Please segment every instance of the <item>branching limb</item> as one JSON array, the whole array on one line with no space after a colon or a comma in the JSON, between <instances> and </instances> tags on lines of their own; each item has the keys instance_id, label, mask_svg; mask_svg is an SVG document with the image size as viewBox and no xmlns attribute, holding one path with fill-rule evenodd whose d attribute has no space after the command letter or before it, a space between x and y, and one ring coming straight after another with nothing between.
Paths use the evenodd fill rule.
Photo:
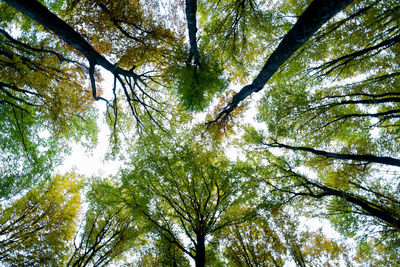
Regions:
<instances>
[{"instance_id":1,"label":"branching limb","mask_svg":"<svg viewBox=\"0 0 400 267\"><path fill-rule=\"evenodd\" d=\"M354 60L372 51L376 51L379 52L382 50L394 45L399 42L400 42L400 34L397 35L374 46L369 47L355 52L338 58L325 63L319 66L314 68L314 70L318 70L321 72L327 70L323 75L327 75L332 72L339 67L347 65L350 61Z\"/></svg>"},{"instance_id":2,"label":"branching limb","mask_svg":"<svg viewBox=\"0 0 400 267\"><path fill-rule=\"evenodd\" d=\"M292 177L298 181L294 185L283 188L273 184L271 182L267 182L271 187L278 191L292 195L292 197L302 196L320 199L329 196L337 197L345 200L361 209L366 215L374 217L383 221L396 229L400 229L400 220L399 215L383 206L372 202L366 199L362 196L360 196L347 192L319 183L311 181L306 177L295 172L291 168L287 169L280 166L278 168L285 172L289 173L291 177Z\"/></svg>"},{"instance_id":3,"label":"branching limb","mask_svg":"<svg viewBox=\"0 0 400 267\"><path fill-rule=\"evenodd\" d=\"M141 39L132 35L125 30L120 24L120 21L112 15L111 11L102 3L97 3L97 4L110 18L110 19L114 25L114 27L115 25L120 32L121 30L121 33L130 39L131 39L139 43L145 44L143 43L145 42ZM138 29L140 28L136 25L135 25L137 27L134 27ZM150 33L152 32L148 32L146 33Z\"/></svg>"}]
</instances>

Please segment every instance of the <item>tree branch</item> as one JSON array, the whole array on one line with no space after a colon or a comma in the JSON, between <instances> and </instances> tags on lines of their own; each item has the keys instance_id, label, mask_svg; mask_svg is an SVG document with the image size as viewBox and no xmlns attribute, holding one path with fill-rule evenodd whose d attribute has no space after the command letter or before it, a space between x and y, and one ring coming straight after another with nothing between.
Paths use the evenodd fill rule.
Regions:
<instances>
[{"instance_id":1,"label":"tree branch","mask_svg":"<svg viewBox=\"0 0 400 267\"><path fill-rule=\"evenodd\" d=\"M399 42L400 42L400 35L397 35L393 37L378 44L374 46L363 49L347 55L338 58L325 63L319 66L314 68L314 70L318 70L322 71L326 70L328 71L324 74L326 75L330 73L340 66L345 65L352 60L356 59L356 58L366 54L370 52L371 51L384 49L394 45L395 44Z\"/></svg>"},{"instance_id":2,"label":"tree branch","mask_svg":"<svg viewBox=\"0 0 400 267\"><path fill-rule=\"evenodd\" d=\"M275 142L273 144L269 144L263 143L264 146L271 147L282 148L289 149L295 151L301 151L308 152L329 158L333 158L343 160L350 160L376 163L400 167L400 160L395 158L389 157L383 157L372 155L364 155L346 154L342 154L329 152L321 150L317 150L312 148L292 146Z\"/></svg>"},{"instance_id":3,"label":"tree branch","mask_svg":"<svg viewBox=\"0 0 400 267\"><path fill-rule=\"evenodd\" d=\"M364 214L380 219L395 228L400 230L400 220L397 214L394 213L382 206L371 202L365 199L361 196L359 196L321 184L308 180L307 178L291 170L280 167L283 171L288 172L298 179L303 182L299 186L304 188L305 187L311 186L322 191L316 193L312 191L306 192L297 192L292 189L283 189L273 185L269 183L275 190L291 194L295 196L308 196L314 198L319 199L323 198L327 196L335 196L343 199L357 206L367 213Z\"/></svg>"}]
</instances>

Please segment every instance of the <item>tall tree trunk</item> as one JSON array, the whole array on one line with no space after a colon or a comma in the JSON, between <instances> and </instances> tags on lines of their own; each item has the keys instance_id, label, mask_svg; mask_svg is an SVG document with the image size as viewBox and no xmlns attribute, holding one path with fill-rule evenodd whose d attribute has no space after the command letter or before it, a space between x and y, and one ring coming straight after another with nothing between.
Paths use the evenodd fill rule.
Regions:
<instances>
[{"instance_id":1,"label":"tall tree trunk","mask_svg":"<svg viewBox=\"0 0 400 267\"><path fill-rule=\"evenodd\" d=\"M185 10L189 36L190 50L191 56L193 56L195 65L200 65L200 57L198 49L197 41L196 37L197 29L197 22L196 18L197 6L197 0L186 0L185 3Z\"/></svg>"},{"instance_id":2,"label":"tall tree trunk","mask_svg":"<svg viewBox=\"0 0 400 267\"><path fill-rule=\"evenodd\" d=\"M205 261L206 257L205 252L205 237L203 234L199 234L198 233L197 238L195 261L195 266L198 267L204 267L205 265Z\"/></svg>"},{"instance_id":3,"label":"tall tree trunk","mask_svg":"<svg viewBox=\"0 0 400 267\"><path fill-rule=\"evenodd\" d=\"M100 65L110 72L120 74L128 77L132 77L137 75L115 66L114 64L108 61L105 57L100 54L77 32L70 26L36 0L3 0L8 4L16 9L25 15L43 26L54 33L67 43L76 49L85 56L91 65Z\"/></svg>"},{"instance_id":4,"label":"tall tree trunk","mask_svg":"<svg viewBox=\"0 0 400 267\"><path fill-rule=\"evenodd\" d=\"M301 15L296 23L286 35L275 50L270 56L262 69L252 83L243 87L238 93L233 96L232 101L228 104L224 108L213 121L210 121L209 124L223 120L229 117L229 114L246 98L255 92L259 92L283 63L299 48L317 31L330 19L352 2L352 0L314 0Z\"/></svg>"}]
</instances>

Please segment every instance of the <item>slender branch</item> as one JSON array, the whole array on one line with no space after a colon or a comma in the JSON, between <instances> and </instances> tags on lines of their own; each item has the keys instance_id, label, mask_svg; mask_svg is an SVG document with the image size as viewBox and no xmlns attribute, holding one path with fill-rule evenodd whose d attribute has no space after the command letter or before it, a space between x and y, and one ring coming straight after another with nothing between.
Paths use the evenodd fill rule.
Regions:
<instances>
[{"instance_id":1,"label":"slender branch","mask_svg":"<svg viewBox=\"0 0 400 267\"><path fill-rule=\"evenodd\" d=\"M286 189L280 188L268 182L267 183L275 189L275 190L291 194L295 196L306 196L314 198L319 199L323 198L327 196L335 196L343 199L357 206L363 210L365 214L379 219L387 223L396 229L400 229L400 219L397 214L394 213L382 206L371 202L365 199L361 196L359 196L318 183L310 181L305 177L295 172L290 169L288 170L282 167L279 168L282 170L288 172L294 177L300 180L302 182L296 186L305 187L311 186L322 191L316 192L310 191L306 192L302 192L294 191L294 189Z\"/></svg>"},{"instance_id":2,"label":"slender branch","mask_svg":"<svg viewBox=\"0 0 400 267\"><path fill-rule=\"evenodd\" d=\"M270 144L264 143L262 144L268 147L272 147L289 149L295 151L300 151L309 152L314 154L323 156L328 158L332 158L344 160L350 160L366 162L370 162L388 165L400 167L400 160L395 158L389 157L383 157L372 155L364 155L346 154L342 154L329 152L306 147L300 147L292 146L276 142Z\"/></svg>"},{"instance_id":3,"label":"slender branch","mask_svg":"<svg viewBox=\"0 0 400 267\"><path fill-rule=\"evenodd\" d=\"M370 101L374 101L375 98L378 98L387 99L383 97L396 96L400 96L400 92L385 92L387 93L377 94L361 93L357 93L342 95L335 95L322 97L321 100L328 99L339 98L343 98L357 96L369 97L372 98ZM389 97L392 98L398 99L398 97Z\"/></svg>"},{"instance_id":4,"label":"slender branch","mask_svg":"<svg viewBox=\"0 0 400 267\"><path fill-rule=\"evenodd\" d=\"M397 110L391 110L383 112L371 113L360 113L346 114L337 116L337 118L342 119L344 119L354 117L384 117L388 116L390 119L390 117L398 117L398 115L392 115L395 114L400 114L400 109L395 109ZM387 115L391 115L389 116Z\"/></svg>"},{"instance_id":5,"label":"slender branch","mask_svg":"<svg viewBox=\"0 0 400 267\"><path fill-rule=\"evenodd\" d=\"M101 3L97 3L97 4L110 18L112 22L117 28L119 30L127 37L137 42L144 44L144 42L143 40L132 35L122 28L122 26L120 25L118 20L113 16L111 12L105 5Z\"/></svg>"},{"instance_id":6,"label":"slender branch","mask_svg":"<svg viewBox=\"0 0 400 267\"><path fill-rule=\"evenodd\" d=\"M353 100L346 100L338 102L335 102L323 105L320 107L324 107L331 108L337 106L343 105L347 105L352 104L352 105L357 104L372 104L391 103L396 103L400 102L400 97L387 97L389 98L373 99Z\"/></svg>"},{"instance_id":7,"label":"slender branch","mask_svg":"<svg viewBox=\"0 0 400 267\"><path fill-rule=\"evenodd\" d=\"M319 66L314 68L315 70L318 69L322 71L331 68L325 73L328 74L338 67L342 65L346 65L348 62L368 53L375 50L379 50L390 47L399 42L400 42L400 35L397 35L393 37L378 44L355 52L338 58L325 63ZM340 62L344 62L340 64L336 66L335 65Z\"/></svg>"},{"instance_id":8,"label":"slender branch","mask_svg":"<svg viewBox=\"0 0 400 267\"><path fill-rule=\"evenodd\" d=\"M11 42L18 45L30 50L33 51L41 53L47 53L55 55L61 61L63 61L73 63L86 68L86 66L78 62L65 57L59 53L55 52L55 51L43 48L36 48L21 42L15 39L4 30L2 29L0 29L0 33L2 34Z\"/></svg>"},{"instance_id":9,"label":"slender branch","mask_svg":"<svg viewBox=\"0 0 400 267\"><path fill-rule=\"evenodd\" d=\"M147 217L147 219L151 222L160 230L165 232L171 236L172 238L172 239L167 236L164 234L163 236L171 243L172 243L176 244L178 248L189 256L194 259L195 257L195 255L184 247L176 238L174 233L169 229L160 224L157 220L153 219L153 218L151 215L144 211L141 212Z\"/></svg>"}]
</instances>

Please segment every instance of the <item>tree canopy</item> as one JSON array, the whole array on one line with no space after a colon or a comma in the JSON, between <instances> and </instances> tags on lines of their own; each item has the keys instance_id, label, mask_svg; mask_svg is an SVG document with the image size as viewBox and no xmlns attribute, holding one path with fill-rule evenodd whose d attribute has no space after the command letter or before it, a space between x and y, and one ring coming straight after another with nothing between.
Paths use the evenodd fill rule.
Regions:
<instances>
[{"instance_id":1,"label":"tree canopy","mask_svg":"<svg viewBox=\"0 0 400 267\"><path fill-rule=\"evenodd\" d=\"M199 132L177 133L165 135L161 134L147 136L139 141L132 157L132 166L122 174L122 197L128 206L135 210L149 222L157 235L171 243L184 253L194 259L196 266L203 266L206 262L207 244L217 232L226 227L244 221L256 211L258 204L255 184L258 179L251 165L240 161L235 163L231 162L223 155L221 147L203 143L206 139L196 138ZM181 235L190 240L190 245L185 245Z\"/></svg>"},{"instance_id":2,"label":"tree canopy","mask_svg":"<svg viewBox=\"0 0 400 267\"><path fill-rule=\"evenodd\" d=\"M400 154L400 45L400 3L392 0L343 0L283 1L261 0L180 1L108 0L1 0L0 8L0 263L9 265L106 266L112 264L150 266L282 266L293 263L299 266L350 265L386 266L400 264L400 185L399 180ZM124 162L119 171L108 177L85 177L72 171L62 175L55 171L69 154L71 147L78 144L90 152L97 145L99 127L108 128L110 149L105 157ZM307 228L305 220L320 220L334 230Z\"/></svg>"}]
</instances>

